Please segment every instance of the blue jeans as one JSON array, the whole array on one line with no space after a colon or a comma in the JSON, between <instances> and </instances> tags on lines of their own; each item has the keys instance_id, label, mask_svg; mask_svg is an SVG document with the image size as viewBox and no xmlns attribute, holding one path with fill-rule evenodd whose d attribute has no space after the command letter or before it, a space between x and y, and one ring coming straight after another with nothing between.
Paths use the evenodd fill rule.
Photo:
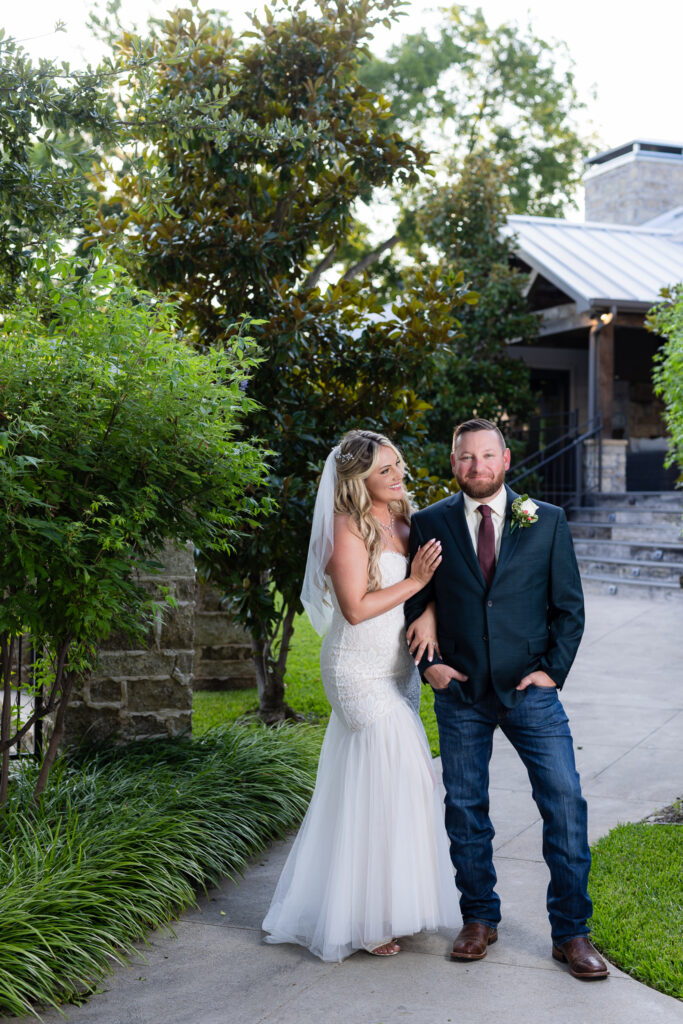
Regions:
<instances>
[{"instance_id":1,"label":"blue jeans","mask_svg":"<svg viewBox=\"0 0 683 1024\"><path fill-rule=\"evenodd\" d=\"M439 731L444 782L446 790L446 824L464 923L475 920L496 928L501 918L499 897L496 893L492 841L495 832L489 817L489 767L495 726L499 725L522 759L529 775L533 796L543 819L543 855L550 872L547 905L553 943L562 943L576 936L589 934L587 923L593 908L586 890L591 861L587 838L587 806L582 796L568 721L556 689L530 686L523 701L509 710L492 694L470 705L449 690L435 692L435 708Z\"/></svg>"}]
</instances>

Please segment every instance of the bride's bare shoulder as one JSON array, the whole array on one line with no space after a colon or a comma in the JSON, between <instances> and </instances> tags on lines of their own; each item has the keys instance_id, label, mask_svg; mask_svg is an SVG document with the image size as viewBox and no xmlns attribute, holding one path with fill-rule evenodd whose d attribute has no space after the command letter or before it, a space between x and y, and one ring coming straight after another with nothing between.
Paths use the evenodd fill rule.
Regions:
<instances>
[{"instance_id":1,"label":"bride's bare shoulder","mask_svg":"<svg viewBox=\"0 0 683 1024\"><path fill-rule=\"evenodd\" d=\"M335 575L340 573L347 577L353 566L360 566L365 572L367 565L367 552L363 541L357 532L357 528L351 517L346 515L335 515L334 530L334 548L326 570L334 579Z\"/></svg>"},{"instance_id":2,"label":"bride's bare shoulder","mask_svg":"<svg viewBox=\"0 0 683 1024\"><path fill-rule=\"evenodd\" d=\"M362 543L362 539L359 532L356 524L351 516L346 514L335 513L334 520L335 542L339 540L343 541L347 536L354 538Z\"/></svg>"}]
</instances>

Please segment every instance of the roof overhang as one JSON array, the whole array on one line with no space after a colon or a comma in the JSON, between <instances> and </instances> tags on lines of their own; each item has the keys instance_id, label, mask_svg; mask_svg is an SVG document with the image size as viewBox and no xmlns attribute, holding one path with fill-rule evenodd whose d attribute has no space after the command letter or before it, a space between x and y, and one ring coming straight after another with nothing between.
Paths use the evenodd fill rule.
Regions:
<instances>
[{"instance_id":1,"label":"roof overhang","mask_svg":"<svg viewBox=\"0 0 683 1024\"><path fill-rule=\"evenodd\" d=\"M651 306L647 304L640 303L612 302L601 299L593 302L588 310L578 310L576 303L568 303L551 307L536 313L539 317L539 326L538 337L547 337L579 330L588 330L594 325L602 313L613 312L617 314L633 314L644 319ZM622 326L639 326L637 319L632 322L622 323Z\"/></svg>"},{"instance_id":2,"label":"roof overhang","mask_svg":"<svg viewBox=\"0 0 683 1024\"><path fill-rule=\"evenodd\" d=\"M573 301L578 314L615 309L621 312L644 313L660 300L661 289L683 279L683 245L667 231L594 223L581 224L553 219L513 215L502 231L511 240L514 254L532 270L529 286L540 276Z\"/></svg>"},{"instance_id":3,"label":"roof overhang","mask_svg":"<svg viewBox=\"0 0 683 1024\"><path fill-rule=\"evenodd\" d=\"M540 312L540 319L538 337L547 337L558 334L568 333L577 330L590 329L594 321L586 312L578 310L574 302L548 308Z\"/></svg>"},{"instance_id":4,"label":"roof overhang","mask_svg":"<svg viewBox=\"0 0 683 1024\"><path fill-rule=\"evenodd\" d=\"M624 313L642 313L644 316L652 307L652 302L640 302L632 300L618 299L592 298L589 302L589 309L591 314L599 314L613 310Z\"/></svg>"}]
</instances>

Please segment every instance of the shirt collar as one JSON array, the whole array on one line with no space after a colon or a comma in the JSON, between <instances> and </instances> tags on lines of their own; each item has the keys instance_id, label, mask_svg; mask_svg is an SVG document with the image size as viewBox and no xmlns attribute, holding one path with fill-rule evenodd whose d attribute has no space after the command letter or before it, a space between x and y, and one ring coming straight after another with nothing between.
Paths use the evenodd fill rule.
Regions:
<instances>
[{"instance_id":1,"label":"shirt collar","mask_svg":"<svg viewBox=\"0 0 683 1024\"><path fill-rule=\"evenodd\" d=\"M500 492L495 498L483 501L478 499L472 498L463 492L463 496L465 505L465 511L466 515L474 514L480 504L486 504L490 505L492 512L503 518L505 517L507 505L507 492L504 485Z\"/></svg>"}]
</instances>

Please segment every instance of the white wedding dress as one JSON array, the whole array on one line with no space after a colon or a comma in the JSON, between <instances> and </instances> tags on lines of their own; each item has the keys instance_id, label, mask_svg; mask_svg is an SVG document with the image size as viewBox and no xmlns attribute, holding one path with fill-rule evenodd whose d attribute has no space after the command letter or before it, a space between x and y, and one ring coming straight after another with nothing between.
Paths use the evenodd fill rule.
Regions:
<instances>
[{"instance_id":1,"label":"white wedding dress","mask_svg":"<svg viewBox=\"0 0 683 1024\"><path fill-rule=\"evenodd\" d=\"M311 803L285 865L263 925L268 943L300 943L325 961L340 961L358 949L375 947L393 938L428 930L458 927L461 922L443 818L443 806L424 730L418 714L420 679L406 645L402 605L353 627L343 618L330 583L334 614L321 649L322 679L332 710L321 752L316 783ZM395 584L406 576L407 558L390 550L382 552L380 564L384 586Z\"/></svg>"}]
</instances>

